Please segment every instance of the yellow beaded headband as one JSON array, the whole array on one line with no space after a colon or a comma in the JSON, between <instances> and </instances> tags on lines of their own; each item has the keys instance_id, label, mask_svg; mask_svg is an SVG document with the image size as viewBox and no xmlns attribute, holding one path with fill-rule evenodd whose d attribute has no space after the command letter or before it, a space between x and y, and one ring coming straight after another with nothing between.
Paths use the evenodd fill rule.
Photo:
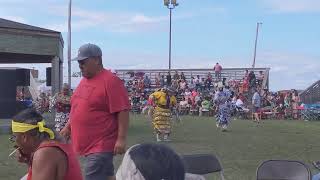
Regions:
<instances>
[{"instance_id":1,"label":"yellow beaded headband","mask_svg":"<svg viewBox=\"0 0 320 180\"><path fill-rule=\"evenodd\" d=\"M37 123L37 125L33 125L24 123L20 123L18 122L12 121L12 132L15 133L23 133L33 129L38 128L39 130L39 132L45 132L49 134L50 139L54 139L54 132L50 129L43 126L45 126L45 122L43 121Z\"/></svg>"}]
</instances>

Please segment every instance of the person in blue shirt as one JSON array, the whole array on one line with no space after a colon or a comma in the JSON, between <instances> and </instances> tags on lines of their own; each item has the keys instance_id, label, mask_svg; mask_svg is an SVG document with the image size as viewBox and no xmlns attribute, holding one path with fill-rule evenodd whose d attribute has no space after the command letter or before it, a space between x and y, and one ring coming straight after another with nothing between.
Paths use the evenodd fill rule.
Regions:
<instances>
[{"instance_id":1,"label":"person in blue shirt","mask_svg":"<svg viewBox=\"0 0 320 180\"><path fill-rule=\"evenodd\" d=\"M258 89L255 88L254 90L255 92L252 98L253 111L255 119L254 121L259 123L261 119L260 118L259 114L261 106L261 99Z\"/></svg>"}]
</instances>

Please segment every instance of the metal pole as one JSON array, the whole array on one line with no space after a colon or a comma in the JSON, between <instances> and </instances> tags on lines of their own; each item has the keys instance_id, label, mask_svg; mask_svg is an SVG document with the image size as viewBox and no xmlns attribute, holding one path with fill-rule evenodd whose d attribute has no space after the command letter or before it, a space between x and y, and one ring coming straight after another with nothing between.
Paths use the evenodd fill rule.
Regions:
<instances>
[{"instance_id":1,"label":"metal pole","mask_svg":"<svg viewBox=\"0 0 320 180\"><path fill-rule=\"evenodd\" d=\"M171 51L172 37L172 8L169 8L170 12L170 23L169 38L169 71L171 71Z\"/></svg>"},{"instance_id":2,"label":"metal pole","mask_svg":"<svg viewBox=\"0 0 320 180\"><path fill-rule=\"evenodd\" d=\"M71 12L72 0L69 0L68 18L68 82L70 89L71 87Z\"/></svg>"},{"instance_id":3,"label":"metal pole","mask_svg":"<svg viewBox=\"0 0 320 180\"><path fill-rule=\"evenodd\" d=\"M257 45L258 41L259 29L260 24L263 24L258 22L257 24L256 33L255 45L254 52L254 57L253 61L252 68L255 68L256 59L256 55Z\"/></svg>"}]
</instances>

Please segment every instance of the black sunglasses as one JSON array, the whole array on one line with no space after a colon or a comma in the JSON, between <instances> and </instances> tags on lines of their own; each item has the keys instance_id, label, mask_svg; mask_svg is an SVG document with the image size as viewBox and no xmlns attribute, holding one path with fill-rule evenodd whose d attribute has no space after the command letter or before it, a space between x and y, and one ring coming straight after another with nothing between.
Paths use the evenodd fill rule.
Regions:
<instances>
[{"instance_id":1,"label":"black sunglasses","mask_svg":"<svg viewBox=\"0 0 320 180\"><path fill-rule=\"evenodd\" d=\"M8 139L13 143L16 142L17 136L15 135L10 135L12 136Z\"/></svg>"}]
</instances>

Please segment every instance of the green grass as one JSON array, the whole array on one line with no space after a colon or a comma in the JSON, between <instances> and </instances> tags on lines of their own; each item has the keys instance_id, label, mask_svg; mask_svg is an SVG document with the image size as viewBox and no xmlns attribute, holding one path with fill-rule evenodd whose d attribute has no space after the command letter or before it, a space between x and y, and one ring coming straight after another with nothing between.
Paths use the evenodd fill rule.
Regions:
<instances>
[{"instance_id":1,"label":"green grass","mask_svg":"<svg viewBox=\"0 0 320 180\"><path fill-rule=\"evenodd\" d=\"M173 141L167 144L180 154L211 153L216 154L220 159L224 168L226 180L248 180L255 179L256 168L262 161L270 159L289 159L302 161L311 166L312 161L320 159L319 155L320 151L320 138L319 134L320 130L320 122L288 121L269 120L264 122L258 126L252 122L244 120L231 121L230 132L223 132L216 130L214 118L183 117L183 124L175 125L172 136ZM14 159L6 158L11 150L7 134L0 136L1 147L0 150L0 179L13 180L17 179L25 174L27 168L17 164ZM131 124L129 132L128 146L139 143L148 142L154 142L151 125L143 116L136 116L134 114L131 118ZM207 180L218 179L216 175L208 175ZM115 164L118 165L122 158L120 156L115 158Z\"/></svg>"}]
</instances>

